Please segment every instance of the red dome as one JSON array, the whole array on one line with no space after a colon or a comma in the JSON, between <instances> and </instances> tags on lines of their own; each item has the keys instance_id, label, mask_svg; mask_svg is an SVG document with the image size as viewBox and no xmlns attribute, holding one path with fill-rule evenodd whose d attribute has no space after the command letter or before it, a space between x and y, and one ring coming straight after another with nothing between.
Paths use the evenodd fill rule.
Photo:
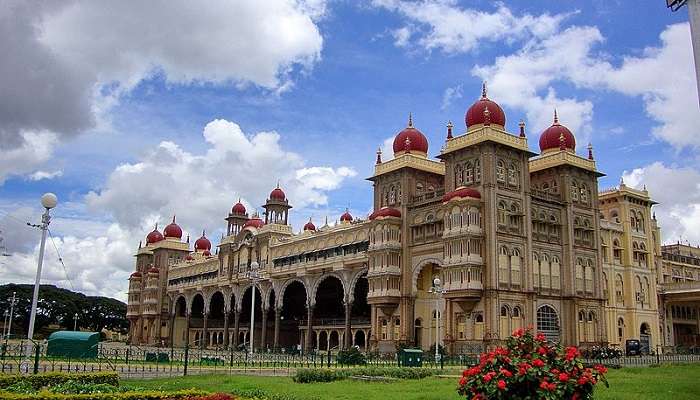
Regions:
<instances>
[{"instance_id":1,"label":"red dome","mask_svg":"<svg viewBox=\"0 0 700 400\"><path fill-rule=\"evenodd\" d=\"M489 122L492 124L500 125L505 127L506 120L504 111L498 104L489 99L486 94L486 87L484 83L482 91L482 97L473 104L467 111L465 118L465 122L468 128L469 127L480 124L484 124L486 121L485 112L488 108Z\"/></svg>"},{"instance_id":2,"label":"red dome","mask_svg":"<svg viewBox=\"0 0 700 400\"><path fill-rule=\"evenodd\" d=\"M378 218L391 217L401 218L401 214L400 210L393 208L388 207L384 207L380 209L373 212L369 217L370 221L371 220Z\"/></svg>"},{"instance_id":3,"label":"red dome","mask_svg":"<svg viewBox=\"0 0 700 400\"><path fill-rule=\"evenodd\" d=\"M142 276L141 272L137 271L133 272L130 276L130 278L141 278Z\"/></svg>"},{"instance_id":4,"label":"red dome","mask_svg":"<svg viewBox=\"0 0 700 400\"><path fill-rule=\"evenodd\" d=\"M209 250L205 250L203 253L203 256L208 257L212 256L211 255L211 252Z\"/></svg>"},{"instance_id":5,"label":"red dome","mask_svg":"<svg viewBox=\"0 0 700 400\"><path fill-rule=\"evenodd\" d=\"M153 231L148 234L146 238L146 245L158 242L164 240L164 238L162 234L157 230L157 224Z\"/></svg>"},{"instance_id":6,"label":"red dome","mask_svg":"<svg viewBox=\"0 0 700 400\"><path fill-rule=\"evenodd\" d=\"M232 214L242 215L246 214L246 209L244 205L239 200L232 208Z\"/></svg>"},{"instance_id":7,"label":"red dome","mask_svg":"<svg viewBox=\"0 0 700 400\"><path fill-rule=\"evenodd\" d=\"M560 149L563 143L564 148L574 151L576 146L575 137L568 128L559 123L557 115L555 110L554 120L553 124L542 133L539 140L539 146L541 152L552 149Z\"/></svg>"},{"instance_id":8,"label":"red dome","mask_svg":"<svg viewBox=\"0 0 700 400\"><path fill-rule=\"evenodd\" d=\"M445 194L442 199L443 202L447 202L455 198L471 198L480 199L481 196L478 190L472 188L460 187L455 190L451 192Z\"/></svg>"},{"instance_id":9,"label":"red dome","mask_svg":"<svg viewBox=\"0 0 700 400\"><path fill-rule=\"evenodd\" d=\"M185 260L189 261L194 260L194 259L191 254L188 254L185 258Z\"/></svg>"},{"instance_id":10,"label":"red dome","mask_svg":"<svg viewBox=\"0 0 700 400\"><path fill-rule=\"evenodd\" d=\"M243 225L244 228L249 227L260 229L264 226L264 223L260 218L254 217L245 222L244 227Z\"/></svg>"},{"instance_id":11,"label":"red dome","mask_svg":"<svg viewBox=\"0 0 700 400\"><path fill-rule=\"evenodd\" d=\"M173 219L171 223L165 227L163 233L166 238L174 238L181 239L182 237L182 229L175 222L175 216L173 216Z\"/></svg>"},{"instance_id":12,"label":"red dome","mask_svg":"<svg viewBox=\"0 0 700 400\"><path fill-rule=\"evenodd\" d=\"M278 186L271 192L269 198L273 200L283 201L287 198L283 190L278 187L280 186Z\"/></svg>"},{"instance_id":13,"label":"red dome","mask_svg":"<svg viewBox=\"0 0 700 400\"><path fill-rule=\"evenodd\" d=\"M353 219L352 215L351 215L347 209L346 209L345 213L341 215L340 220L342 222L351 222Z\"/></svg>"},{"instance_id":14,"label":"red dome","mask_svg":"<svg viewBox=\"0 0 700 400\"><path fill-rule=\"evenodd\" d=\"M304 231L315 231L316 229L315 225L312 222L310 218L309 222L306 223L303 228Z\"/></svg>"},{"instance_id":15,"label":"red dome","mask_svg":"<svg viewBox=\"0 0 700 400\"><path fill-rule=\"evenodd\" d=\"M195 251L200 250L210 250L211 248L211 242L205 237L205 233L203 230L202 236L198 239L196 240L194 245L195 247Z\"/></svg>"},{"instance_id":16,"label":"red dome","mask_svg":"<svg viewBox=\"0 0 700 400\"><path fill-rule=\"evenodd\" d=\"M393 143L393 151L395 155L408 151L424 153L427 154L428 150L428 142L425 136L417 129L413 127L412 117L409 114L408 126L397 134Z\"/></svg>"},{"instance_id":17,"label":"red dome","mask_svg":"<svg viewBox=\"0 0 700 400\"><path fill-rule=\"evenodd\" d=\"M157 267L153 266L151 266L151 267L148 271L149 274L157 274L159 273L159 269Z\"/></svg>"}]
</instances>

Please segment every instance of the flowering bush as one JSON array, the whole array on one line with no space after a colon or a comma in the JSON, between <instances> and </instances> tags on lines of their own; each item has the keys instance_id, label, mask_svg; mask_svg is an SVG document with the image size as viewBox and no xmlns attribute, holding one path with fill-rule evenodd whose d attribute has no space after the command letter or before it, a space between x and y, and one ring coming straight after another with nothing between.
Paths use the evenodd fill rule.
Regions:
<instances>
[{"instance_id":1,"label":"flowering bush","mask_svg":"<svg viewBox=\"0 0 700 400\"><path fill-rule=\"evenodd\" d=\"M624 355L621 349L611 347L603 346L595 346L588 349L583 350L582 353L583 357L589 359L615 359L620 358Z\"/></svg>"},{"instance_id":2,"label":"flowering bush","mask_svg":"<svg viewBox=\"0 0 700 400\"><path fill-rule=\"evenodd\" d=\"M594 385L599 382L608 385L605 375L607 369L601 365L590 368L585 367L580 358L580 353L576 347L568 347L564 349L558 345L549 344L542 333L533 334L531 329L518 329L507 341L506 347L499 347L492 351L481 355L479 364L463 372L458 389L459 394L473 400L496 399L522 400L529 399L570 399L575 400L592 399Z\"/></svg>"}]
</instances>

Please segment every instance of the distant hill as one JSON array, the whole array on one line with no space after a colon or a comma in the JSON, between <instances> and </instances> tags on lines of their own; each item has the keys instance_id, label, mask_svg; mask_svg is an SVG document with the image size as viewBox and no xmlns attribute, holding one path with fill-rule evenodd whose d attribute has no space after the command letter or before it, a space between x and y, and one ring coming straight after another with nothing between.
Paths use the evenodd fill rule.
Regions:
<instances>
[{"instance_id":1,"label":"distant hill","mask_svg":"<svg viewBox=\"0 0 700 400\"><path fill-rule=\"evenodd\" d=\"M128 321L126 317L126 304L116 299L98 296L89 296L51 285L41 285L40 289L35 331L40 339L55 329L48 329L50 325L55 328L56 324L61 329L73 330L74 325L74 313L78 314L77 322L78 328L97 332L104 328L115 331L124 332L128 331ZM15 307L12 334L19 336L25 336L28 329L33 287L29 284L7 284L0 286L0 316L4 315L5 310L9 310L12 293L16 292L18 302Z\"/></svg>"}]
</instances>

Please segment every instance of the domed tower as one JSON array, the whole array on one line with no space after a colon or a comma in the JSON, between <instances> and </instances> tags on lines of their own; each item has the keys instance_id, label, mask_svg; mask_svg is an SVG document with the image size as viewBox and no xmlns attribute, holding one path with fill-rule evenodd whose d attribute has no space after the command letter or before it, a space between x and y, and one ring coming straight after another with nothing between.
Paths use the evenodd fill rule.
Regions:
<instances>
[{"instance_id":1,"label":"domed tower","mask_svg":"<svg viewBox=\"0 0 700 400\"><path fill-rule=\"evenodd\" d=\"M245 207L241 202L239 197L238 202L232 207L231 211L226 219L228 223L227 231L227 235L237 235L242 229L248 219L248 215Z\"/></svg>"},{"instance_id":2,"label":"domed tower","mask_svg":"<svg viewBox=\"0 0 700 400\"><path fill-rule=\"evenodd\" d=\"M265 205L262 206L265 210L265 224L273 224L288 225L288 212L292 207L289 203L283 190L280 188L278 183L277 187L273 189L268 198Z\"/></svg>"}]
</instances>

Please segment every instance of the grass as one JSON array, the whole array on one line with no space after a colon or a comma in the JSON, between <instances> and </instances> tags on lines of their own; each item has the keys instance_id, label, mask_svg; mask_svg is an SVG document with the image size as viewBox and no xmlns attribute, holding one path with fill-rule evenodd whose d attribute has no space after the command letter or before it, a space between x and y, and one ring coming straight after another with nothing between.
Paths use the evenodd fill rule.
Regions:
<instances>
[{"instance_id":1,"label":"grass","mask_svg":"<svg viewBox=\"0 0 700 400\"><path fill-rule=\"evenodd\" d=\"M409 400L456 400L461 398L455 393L457 378L445 378L433 377L420 380L406 380L383 383L374 382L370 383L347 380L329 383L305 384L297 384L287 377L231 376L203 375L168 379L138 380L128 380L127 384L152 389L178 389L193 388L215 392L239 393L243 394L257 390L267 395L281 395L287 399L306 400L336 399L351 400L367 400L393 398ZM670 399L675 400L700 399L700 365L683 365L648 368L629 368L618 370L611 370L608 375L611 388L599 387L596 391L595 399Z\"/></svg>"}]
</instances>

